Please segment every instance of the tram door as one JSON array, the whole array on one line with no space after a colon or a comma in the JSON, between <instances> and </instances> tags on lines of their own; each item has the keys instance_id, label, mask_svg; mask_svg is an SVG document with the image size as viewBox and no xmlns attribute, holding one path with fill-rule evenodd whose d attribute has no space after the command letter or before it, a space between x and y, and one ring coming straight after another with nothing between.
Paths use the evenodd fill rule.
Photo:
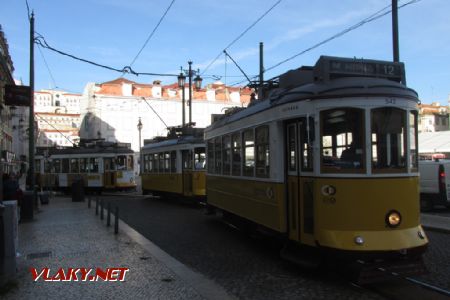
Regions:
<instances>
[{"instance_id":1,"label":"tram door","mask_svg":"<svg viewBox=\"0 0 450 300\"><path fill-rule=\"evenodd\" d=\"M115 167L114 158L104 158L104 187L107 188L114 188L116 184L115 171Z\"/></svg>"},{"instance_id":2,"label":"tram door","mask_svg":"<svg viewBox=\"0 0 450 300\"><path fill-rule=\"evenodd\" d=\"M193 192L192 178L193 174L192 175L193 163L193 154L191 150L182 150L182 176L183 190L183 194L186 196L192 196Z\"/></svg>"},{"instance_id":3,"label":"tram door","mask_svg":"<svg viewBox=\"0 0 450 300\"><path fill-rule=\"evenodd\" d=\"M309 142L312 138L307 132L307 118L300 118L286 123L285 131L286 141L286 150L287 186L288 214L287 216L290 239L307 243L312 239L313 224L311 223L313 216L312 203L312 179L305 177L304 173L312 171L313 164L312 155L312 149Z\"/></svg>"}]
</instances>

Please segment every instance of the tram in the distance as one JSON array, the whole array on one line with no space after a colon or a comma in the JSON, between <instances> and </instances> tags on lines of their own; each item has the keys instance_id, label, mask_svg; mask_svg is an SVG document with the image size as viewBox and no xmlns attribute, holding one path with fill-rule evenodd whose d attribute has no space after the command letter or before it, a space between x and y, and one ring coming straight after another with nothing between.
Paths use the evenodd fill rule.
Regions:
<instances>
[{"instance_id":1,"label":"tram in the distance","mask_svg":"<svg viewBox=\"0 0 450 300\"><path fill-rule=\"evenodd\" d=\"M134 153L129 144L100 141L90 141L92 142L82 143L79 147L65 148L60 149L54 148L38 149L35 158L36 182L39 187L43 189L61 190L66 192L70 190L75 181L82 179L86 190L100 193L105 190L132 190L136 188L134 165Z\"/></svg>"},{"instance_id":2,"label":"tram in the distance","mask_svg":"<svg viewBox=\"0 0 450 300\"><path fill-rule=\"evenodd\" d=\"M203 138L203 128L195 128L190 125L169 128L169 133L167 137L158 137L143 146L141 150L141 157L143 157L143 169L141 174L143 194L151 193L154 195L178 195L202 201L205 197L205 165L206 161L205 152L205 146Z\"/></svg>"}]
</instances>

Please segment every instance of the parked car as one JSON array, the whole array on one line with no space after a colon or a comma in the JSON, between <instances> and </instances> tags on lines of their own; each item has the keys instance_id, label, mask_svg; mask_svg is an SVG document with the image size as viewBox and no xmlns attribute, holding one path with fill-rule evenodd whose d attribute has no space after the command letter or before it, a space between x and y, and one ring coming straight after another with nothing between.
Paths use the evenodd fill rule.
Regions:
<instances>
[{"instance_id":1,"label":"parked car","mask_svg":"<svg viewBox=\"0 0 450 300\"><path fill-rule=\"evenodd\" d=\"M429 211L436 205L444 205L450 208L450 160L423 160L419 162L420 184L420 203L422 211Z\"/></svg>"}]
</instances>

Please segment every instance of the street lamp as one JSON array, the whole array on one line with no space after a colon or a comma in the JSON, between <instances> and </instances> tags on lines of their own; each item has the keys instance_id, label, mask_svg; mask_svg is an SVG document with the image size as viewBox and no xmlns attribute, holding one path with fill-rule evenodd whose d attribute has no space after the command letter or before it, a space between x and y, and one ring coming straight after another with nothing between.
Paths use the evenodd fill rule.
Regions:
<instances>
[{"instance_id":1,"label":"street lamp","mask_svg":"<svg viewBox=\"0 0 450 300\"><path fill-rule=\"evenodd\" d=\"M188 61L189 68L188 72L189 80L189 124L193 123L192 122L192 76L196 74L197 75L195 79L194 79L196 91L197 89L198 91L201 87L202 79L199 75L199 70L195 71L192 71L192 61Z\"/></svg>"},{"instance_id":2,"label":"street lamp","mask_svg":"<svg viewBox=\"0 0 450 300\"><path fill-rule=\"evenodd\" d=\"M181 71L179 76L178 77L178 87L182 89L182 125L184 128L185 124L185 83L186 77L183 73L183 71L182 67L180 67Z\"/></svg>"},{"instance_id":3,"label":"street lamp","mask_svg":"<svg viewBox=\"0 0 450 300\"><path fill-rule=\"evenodd\" d=\"M139 167L140 175L142 172L142 157L141 152L142 154L141 147L141 131L143 127L140 116L138 122L137 127L139 134Z\"/></svg>"},{"instance_id":4,"label":"street lamp","mask_svg":"<svg viewBox=\"0 0 450 300\"><path fill-rule=\"evenodd\" d=\"M192 122L192 78L195 74L194 83L196 91L197 90L201 89L202 79L199 74L200 72L198 68L197 71L193 71L191 67L192 65L192 61L188 61L189 67L187 71L181 67L180 75L178 77L178 87L182 89L182 122L183 128L185 125L185 87L186 75L188 76L189 84L189 98L188 102L189 110L189 124L193 123Z\"/></svg>"}]
</instances>

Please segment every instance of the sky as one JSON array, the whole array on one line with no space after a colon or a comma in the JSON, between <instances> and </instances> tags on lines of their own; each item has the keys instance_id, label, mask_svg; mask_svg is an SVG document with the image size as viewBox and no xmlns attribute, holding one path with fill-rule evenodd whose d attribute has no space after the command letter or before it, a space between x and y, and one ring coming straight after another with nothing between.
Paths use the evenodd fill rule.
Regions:
<instances>
[{"instance_id":1,"label":"sky","mask_svg":"<svg viewBox=\"0 0 450 300\"><path fill-rule=\"evenodd\" d=\"M179 74L181 66L186 70L190 59L194 70L199 69L205 84L219 80L228 85L246 85L245 78L232 61L223 54L224 48L250 78L259 74L259 42L264 43L264 55L265 79L275 77L289 70L305 65L313 65L321 55L387 60L393 60L392 39L392 17L388 14L327 42L300 55L296 55L355 25L386 7L390 9L391 0L314 0L142 0L80 0L76 1L46 0L1 0L0 23L7 39L14 68L14 78L21 80L25 85L29 85L30 41L27 1L29 10L34 12L36 36L53 48L68 54L117 70L130 66L135 73ZM422 103L438 102L442 105L448 105L450 90L450 25L449 18L450 0L417 0L399 10L399 45L400 61L405 63L407 85L417 91ZM35 90L48 89L57 89L81 94L88 82L102 83L123 77L141 83L151 83L155 80L161 80L163 84L176 83L176 77L126 74L80 61L36 45L35 50ZM412 0L399 0L399 6Z\"/></svg>"}]
</instances>

